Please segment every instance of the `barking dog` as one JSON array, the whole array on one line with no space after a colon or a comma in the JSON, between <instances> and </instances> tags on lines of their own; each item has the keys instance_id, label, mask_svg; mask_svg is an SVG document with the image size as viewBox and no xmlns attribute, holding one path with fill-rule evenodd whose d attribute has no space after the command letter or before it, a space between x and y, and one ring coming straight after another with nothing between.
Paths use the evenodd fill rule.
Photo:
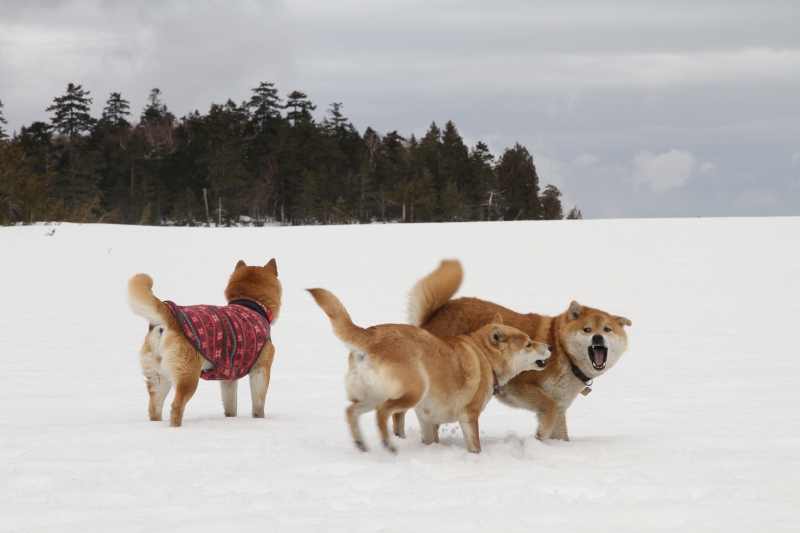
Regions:
<instances>
[{"instance_id":1,"label":"barking dog","mask_svg":"<svg viewBox=\"0 0 800 533\"><path fill-rule=\"evenodd\" d=\"M228 307L205 306L180 307L171 302L163 302L152 294L153 280L146 274L136 274L128 283L129 304L135 313L149 320L150 328L140 352L140 359L150 398L148 412L151 421L161 421L164 399L174 383L176 390L170 413L170 426L181 427L185 406L195 392L200 378L220 381L225 416L237 416L237 379L249 374L253 417L263 418L265 401L275 349L269 334L269 326L277 320L281 304L281 285L278 279L276 262L273 258L265 267L248 266L242 261L238 262L225 291Z\"/></svg>"},{"instance_id":2,"label":"barking dog","mask_svg":"<svg viewBox=\"0 0 800 533\"><path fill-rule=\"evenodd\" d=\"M588 394L592 381L613 366L627 348L627 337L623 326L631 326L631 321L624 317L612 315L600 310L586 307L572 301L567 311L555 317L517 313L494 303L474 298L451 299L461 284L463 273L459 261L443 261L438 269L417 283L410 292L408 313L410 323L437 335L456 335L475 331L497 314L501 315L504 323L528 334L533 340L553 346L552 358L543 372L523 372L501 387L497 397L504 404L533 411L537 414L539 421L537 437L569 440L565 412L579 393Z\"/></svg>"},{"instance_id":3,"label":"barking dog","mask_svg":"<svg viewBox=\"0 0 800 533\"><path fill-rule=\"evenodd\" d=\"M355 443L363 451L367 451L358 424L358 416L377 408L377 423L384 445L395 454L396 449L390 440L387 424L392 415L396 435L404 438L404 413L415 407L424 443L438 442L438 424L459 421L469 452L480 453L478 418L497 387L503 385L522 371L544 369L551 350L545 343L532 343L526 334L504 325L499 317L492 323L466 335L439 338L419 328L407 325L385 324L364 329L355 325L341 302L331 293L323 289L308 289L313 297L330 319L336 336L350 349L349 368L345 380L348 397L352 403L345 412Z\"/></svg>"}]
</instances>

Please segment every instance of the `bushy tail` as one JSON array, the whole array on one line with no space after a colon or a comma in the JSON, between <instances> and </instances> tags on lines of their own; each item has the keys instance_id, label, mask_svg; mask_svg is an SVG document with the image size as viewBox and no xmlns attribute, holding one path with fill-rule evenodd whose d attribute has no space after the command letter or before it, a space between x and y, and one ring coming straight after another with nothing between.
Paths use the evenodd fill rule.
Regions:
<instances>
[{"instance_id":1,"label":"bushy tail","mask_svg":"<svg viewBox=\"0 0 800 533\"><path fill-rule=\"evenodd\" d=\"M128 290L129 304L132 310L137 314L147 319L152 326L165 325L169 320L174 318L174 316L168 307L152 293L153 280L148 274L137 274L128 281Z\"/></svg>"},{"instance_id":2,"label":"bushy tail","mask_svg":"<svg viewBox=\"0 0 800 533\"><path fill-rule=\"evenodd\" d=\"M355 325L347 311L337 297L327 290L319 288L313 289L307 289L314 298L316 302L329 318L333 327L334 334L344 343L352 349L357 349L364 350L372 338L366 330Z\"/></svg>"},{"instance_id":3,"label":"bushy tail","mask_svg":"<svg viewBox=\"0 0 800 533\"><path fill-rule=\"evenodd\" d=\"M458 260L443 260L438 269L416 283L409 293L408 307L407 311L409 323L419 327L426 323L437 310L442 306L456 293L463 279L463 270Z\"/></svg>"}]
</instances>

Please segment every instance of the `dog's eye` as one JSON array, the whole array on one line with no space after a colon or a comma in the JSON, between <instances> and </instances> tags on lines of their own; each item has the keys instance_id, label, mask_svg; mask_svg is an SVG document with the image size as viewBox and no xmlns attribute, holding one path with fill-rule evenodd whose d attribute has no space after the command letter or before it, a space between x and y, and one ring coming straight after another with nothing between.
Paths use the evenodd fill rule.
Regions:
<instances>
[{"instance_id":1,"label":"dog's eye","mask_svg":"<svg viewBox=\"0 0 800 533\"><path fill-rule=\"evenodd\" d=\"M606 326L604 328L605 333L606 332L610 332L612 331L610 327Z\"/></svg>"},{"instance_id":2,"label":"dog's eye","mask_svg":"<svg viewBox=\"0 0 800 533\"><path fill-rule=\"evenodd\" d=\"M529 341L526 346L528 348L530 348L532 345L530 341Z\"/></svg>"},{"instance_id":3,"label":"dog's eye","mask_svg":"<svg viewBox=\"0 0 800 533\"><path fill-rule=\"evenodd\" d=\"M582 330L587 333L591 332L591 328L589 327L587 327Z\"/></svg>"}]
</instances>

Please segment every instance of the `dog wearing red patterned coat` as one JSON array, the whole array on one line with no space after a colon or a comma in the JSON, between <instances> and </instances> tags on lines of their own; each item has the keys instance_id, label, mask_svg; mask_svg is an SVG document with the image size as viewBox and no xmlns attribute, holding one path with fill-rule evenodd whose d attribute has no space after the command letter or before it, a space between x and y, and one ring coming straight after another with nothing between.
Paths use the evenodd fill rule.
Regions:
<instances>
[{"instance_id":1,"label":"dog wearing red patterned coat","mask_svg":"<svg viewBox=\"0 0 800 533\"><path fill-rule=\"evenodd\" d=\"M265 401L275 349L270 336L270 327L277 319L280 311L282 290L278 275L276 262L273 258L264 266L248 266L242 261L238 262L225 290L227 306L179 306L169 301L161 301L152 293L153 279L146 274L136 274L128 283L129 304L134 312L148 320L150 328L140 352L140 361L150 397L148 412L151 421L161 421L164 401L173 384L176 390L170 413L170 426L181 427L186 404L196 391L200 378L220 381L225 416L236 416L238 380L249 374L253 418L263 418Z\"/></svg>"}]
</instances>

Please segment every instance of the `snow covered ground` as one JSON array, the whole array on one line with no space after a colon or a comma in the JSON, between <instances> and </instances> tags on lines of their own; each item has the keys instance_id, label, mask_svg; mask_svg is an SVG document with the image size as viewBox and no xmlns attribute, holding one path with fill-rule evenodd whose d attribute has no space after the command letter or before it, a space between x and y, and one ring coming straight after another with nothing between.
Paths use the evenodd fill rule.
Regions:
<instances>
[{"instance_id":1,"label":"snow covered ground","mask_svg":"<svg viewBox=\"0 0 800 533\"><path fill-rule=\"evenodd\" d=\"M617 220L267 228L165 228L100 225L67 225L0 228L0 361L0 531L58 532L497 531L623 532L628 531L800 531L800 361L800 218L736 219ZM346 351L304 288L321 286L339 296L359 326L405 321L406 291L449 256L461 259L467 275L459 295L475 295L524 312L561 313L572 299L631 318L629 350L585 398L579 395L567 416L572 442L535 441L535 415L491 402L481 418L482 454L468 454L457 425L446 425L441 445L423 446L414 414L408 416L409 435L394 457L380 448L373 414L361 418L371 453L363 454L353 446L344 420ZM147 420L147 395L136 357L147 325L127 308L125 281L137 271L153 275L156 295L183 304L224 303L222 291L237 259L262 265L275 256L284 289L284 305L273 332L277 351L264 419L250 419L247 381L239 387L240 418L224 419L217 383L203 382L187 407L182 429Z\"/></svg>"}]
</instances>

